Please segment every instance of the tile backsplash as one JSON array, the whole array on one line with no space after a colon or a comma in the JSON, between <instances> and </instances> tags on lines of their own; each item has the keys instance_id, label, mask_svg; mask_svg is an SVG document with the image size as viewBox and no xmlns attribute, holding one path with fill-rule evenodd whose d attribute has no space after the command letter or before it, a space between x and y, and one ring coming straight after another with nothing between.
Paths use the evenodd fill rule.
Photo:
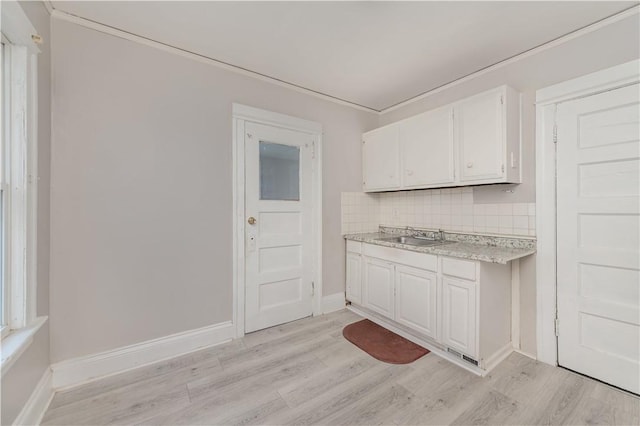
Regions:
<instances>
[{"instance_id":1,"label":"tile backsplash","mask_svg":"<svg viewBox=\"0 0 640 426\"><path fill-rule=\"evenodd\" d=\"M342 193L342 234L369 232L376 232L379 225L398 226L408 226L420 228L432 228L453 231L494 234L535 236L535 203L474 204L473 188L467 187L427 190L403 191L371 194L355 192Z\"/></svg>"}]
</instances>

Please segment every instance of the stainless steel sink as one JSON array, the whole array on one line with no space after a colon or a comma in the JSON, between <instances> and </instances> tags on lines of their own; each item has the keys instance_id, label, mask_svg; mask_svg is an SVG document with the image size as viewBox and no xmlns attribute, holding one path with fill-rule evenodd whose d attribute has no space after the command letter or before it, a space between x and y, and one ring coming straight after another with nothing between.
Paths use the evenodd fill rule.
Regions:
<instances>
[{"instance_id":1,"label":"stainless steel sink","mask_svg":"<svg viewBox=\"0 0 640 426\"><path fill-rule=\"evenodd\" d=\"M397 236L395 237L388 237L377 239L380 241L392 242L401 244L419 246L430 246L446 244L448 243L447 241L431 239L424 238L420 238L408 236Z\"/></svg>"}]
</instances>

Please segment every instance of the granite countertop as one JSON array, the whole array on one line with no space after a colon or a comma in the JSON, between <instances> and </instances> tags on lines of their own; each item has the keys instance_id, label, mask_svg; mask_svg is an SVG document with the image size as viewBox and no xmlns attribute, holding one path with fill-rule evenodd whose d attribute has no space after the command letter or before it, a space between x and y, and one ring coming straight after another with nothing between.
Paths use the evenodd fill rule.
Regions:
<instances>
[{"instance_id":1,"label":"granite countertop","mask_svg":"<svg viewBox=\"0 0 640 426\"><path fill-rule=\"evenodd\" d=\"M431 246L417 246L388 241L380 241L380 238L387 238L397 235L415 235L417 231L400 228L381 228L381 232L356 234L348 234L343 237L349 240L423 253L502 264L536 253L535 239L529 238L503 237L473 234L444 233L445 244ZM418 231L419 235L425 235Z\"/></svg>"}]
</instances>

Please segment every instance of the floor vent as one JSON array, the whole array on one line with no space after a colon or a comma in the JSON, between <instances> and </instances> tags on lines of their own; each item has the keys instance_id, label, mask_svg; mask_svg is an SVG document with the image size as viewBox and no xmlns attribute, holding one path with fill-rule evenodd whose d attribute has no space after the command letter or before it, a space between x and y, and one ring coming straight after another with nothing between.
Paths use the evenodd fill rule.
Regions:
<instances>
[{"instance_id":1,"label":"floor vent","mask_svg":"<svg viewBox=\"0 0 640 426\"><path fill-rule=\"evenodd\" d=\"M478 366L478 361L468 356L454 350L450 348L447 348L447 351L452 354L461 359L476 366Z\"/></svg>"}]
</instances>

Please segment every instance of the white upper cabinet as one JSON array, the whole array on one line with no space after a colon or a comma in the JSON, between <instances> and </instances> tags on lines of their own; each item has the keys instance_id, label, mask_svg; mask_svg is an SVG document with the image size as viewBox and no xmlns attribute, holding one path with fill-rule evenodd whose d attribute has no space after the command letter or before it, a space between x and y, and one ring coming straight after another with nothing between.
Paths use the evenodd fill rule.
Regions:
<instances>
[{"instance_id":1,"label":"white upper cabinet","mask_svg":"<svg viewBox=\"0 0 640 426\"><path fill-rule=\"evenodd\" d=\"M463 100L455 106L456 139L459 152L460 176L460 182L483 183L493 183L504 182L519 183L519 173L512 173L518 168L519 156L519 115L517 110L519 106L518 97L514 91L507 86Z\"/></svg>"},{"instance_id":2,"label":"white upper cabinet","mask_svg":"<svg viewBox=\"0 0 640 426\"><path fill-rule=\"evenodd\" d=\"M454 183L454 145L453 108L445 107L415 116L400 122L400 138L402 173L402 188L412 188L440 184Z\"/></svg>"},{"instance_id":3,"label":"white upper cabinet","mask_svg":"<svg viewBox=\"0 0 640 426\"><path fill-rule=\"evenodd\" d=\"M364 188L366 192L503 183L520 183L520 103L518 93L505 85L437 109L423 113L364 134L363 162Z\"/></svg>"},{"instance_id":4,"label":"white upper cabinet","mask_svg":"<svg viewBox=\"0 0 640 426\"><path fill-rule=\"evenodd\" d=\"M363 134L363 185L365 191L383 191L387 190L400 189L400 154L398 125L395 124L374 130L370 132Z\"/></svg>"}]
</instances>

